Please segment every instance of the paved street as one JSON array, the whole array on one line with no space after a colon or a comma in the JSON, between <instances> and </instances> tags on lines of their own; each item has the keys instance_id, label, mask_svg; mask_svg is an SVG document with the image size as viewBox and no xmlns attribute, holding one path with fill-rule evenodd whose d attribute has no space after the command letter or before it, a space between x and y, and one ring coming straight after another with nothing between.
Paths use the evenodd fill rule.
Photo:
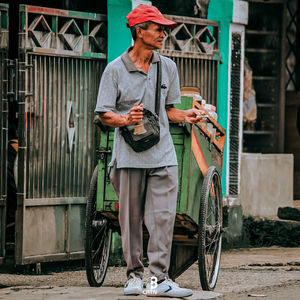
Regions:
<instances>
[{"instance_id":1,"label":"paved street","mask_svg":"<svg viewBox=\"0 0 300 300\"><path fill-rule=\"evenodd\" d=\"M218 282L214 292L203 292L200 287L197 263L192 266L176 280L181 286L192 288L195 292L194 296L186 299L224 299L229 300L259 298L263 296L264 299L275 299L298 300L300 292L300 248L284 248L273 247L269 248L247 249L232 250L227 252L223 252L220 272ZM123 285L125 281L125 268L121 267L109 267L103 288L93 288L89 287L86 279L84 268L77 268L73 271L57 272L50 271L42 267L43 275L0 274L0 299L11 300L39 300L43 299L48 300L53 299L60 300L70 299L91 300L106 299L108 300L117 299L131 300L150 299L144 296L130 297L123 296Z\"/></svg>"},{"instance_id":2,"label":"paved street","mask_svg":"<svg viewBox=\"0 0 300 300\"><path fill-rule=\"evenodd\" d=\"M291 300L299 300L300 298L300 283L298 282L299 283L287 284L280 286L267 287L265 288L256 290L246 293L241 293L235 294L225 295L220 299L225 300L241 300L262 299L260 298L271 300L284 300L282 299Z\"/></svg>"}]
</instances>

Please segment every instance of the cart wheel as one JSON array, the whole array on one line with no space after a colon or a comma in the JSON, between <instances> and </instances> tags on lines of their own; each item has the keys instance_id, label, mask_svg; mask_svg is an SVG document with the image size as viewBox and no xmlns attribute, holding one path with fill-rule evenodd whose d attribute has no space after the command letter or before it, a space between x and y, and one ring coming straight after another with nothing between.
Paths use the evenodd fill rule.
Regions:
<instances>
[{"instance_id":1,"label":"cart wheel","mask_svg":"<svg viewBox=\"0 0 300 300\"><path fill-rule=\"evenodd\" d=\"M86 217L85 232L86 236L85 241L85 261L87 278L90 286L97 287L101 286L104 280L106 273L109 259L112 236L112 231L109 227L108 219L100 216L96 209L97 187L98 167L96 167L93 173L90 185L88 198L87 202L86 213Z\"/></svg>"},{"instance_id":2,"label":"cart wheel","mask_svg":"<svg viewBox=\"0 0 300 300\"><path fill-rule=\"evenodd\" d=\"M216 168L212 166L208 168L207 172L204 178L200 206L198 236L198 258L199 272L201 284L203 290L213 290L216 284L219 270L221 253L222 235L222 197L220 176Z\"/></svg>"}]
</instances>

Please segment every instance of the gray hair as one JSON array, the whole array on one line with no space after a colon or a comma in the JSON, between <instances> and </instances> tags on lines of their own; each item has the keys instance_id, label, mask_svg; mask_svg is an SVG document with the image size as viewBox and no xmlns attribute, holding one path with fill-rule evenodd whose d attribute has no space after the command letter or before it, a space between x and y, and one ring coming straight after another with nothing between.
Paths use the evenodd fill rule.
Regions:
<instances>
[{"instance_id":1,"label":"gray hair","mask_svg":"<svg viewBox=\"0 0 300 300\"><path fill-rule=\"evenodd\" d=\"M136 33L136 29L139 28L141 28L145 30L149 28L147 27L154 22L148 21L146 22L140 23L135 25L131 27L130 28L132 37L134 41L135 41L137 37Z\"/></svg>"}]
</instances>

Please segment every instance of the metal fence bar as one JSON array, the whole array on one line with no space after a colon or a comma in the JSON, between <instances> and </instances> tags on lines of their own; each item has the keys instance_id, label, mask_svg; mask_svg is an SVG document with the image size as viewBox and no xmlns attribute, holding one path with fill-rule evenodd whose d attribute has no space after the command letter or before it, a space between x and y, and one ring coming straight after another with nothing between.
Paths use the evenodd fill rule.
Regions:
<instances>
[{"instance_id":1,"label":"metal fence bar","mask_svg":"<svg viewBox=\"0 0 300 300\"><path fill-rule=\"evenodd\" d=\"M88 172L87 167L88 165L84 158L84 153L91 153L93 152L88 152L88 148L87 145L92 142L91 141L91 135L87 133L89 132L87 131L89 120L85 119L82 130L82 136L87 136L86 140L82 142L81 155L80 159L82 162L82 169L85 174ZM87 62L85 61L83 65L81 67L81 77L85 79L82 81L83 87L81 94L82 99L88 99L87 93L88 89L87 72ZM89 184L87 180L86 176L82 177L78 173L80 184L80 193L82 193L85 191L85 187ZM82 101L82 111L83 115L87 115L89 110L88 104L87 101Z\"/></svg>"},{"instance_id":2,"label":"metal fence bar","mask_svg":"<svg viewBox=\"0 0 300 300\"><path fill-rule=\"evenodd\" d=\"M4 256L5 242L6 220L6 212L7 190L7 160L8 152L7 154L8 140L8 94L7 96L8 88L8 19L8 4L0 4L0 159L1 157L0 166L0 265Z\"/></svg>"},{"instance_id":3,"label":"metal fence bar","mask_svg":"<svg viewBox=\"0 0 300 300\"><path fill-rule=\"evenodd\" d=\"M57 57L59 58L55 61L55 67L56 69L54 75L57 81L57 89L55 93L55 97L60 100L62 96L62 85L61 76L62 72L59 70L62 70L58 67L61 66L61 58ZM62 152L61 147L59 148L58 146L57 157L57 165L55 175L55 185L59 194L60 190L61 192L61 182L60 173L62 162ZM57 128L62 128L62 110L61 105L62 105L60 101L57 101L56 105L57 117ZM60 141L62 137L62 133L60 129L57 133L57 140Z\"/></svg>"},{"instance_id":4,"label":"metal fence bar","mask_svg":"<svg viewBox=\"0 0 300 300\"><path fill-rule=\"evenodd\" d=\"M8 154L7 150L8 144L8 109L7 86L8 82L7 61L7 52L0 51L0 89L1 87L0 96L0 155L1 159L0 164L0 223L0 257L4 256L5 242L6 218L6 212L7 190L7 160Z\"/></svg>"}]
</instances>

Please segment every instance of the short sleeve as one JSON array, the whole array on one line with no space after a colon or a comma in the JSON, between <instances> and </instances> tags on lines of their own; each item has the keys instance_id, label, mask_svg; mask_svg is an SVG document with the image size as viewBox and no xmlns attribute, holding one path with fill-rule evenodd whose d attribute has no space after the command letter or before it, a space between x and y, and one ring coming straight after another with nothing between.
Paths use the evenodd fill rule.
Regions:
<instances>
[{"instance_id":1,"label":"short sleeve","mask_svg":"<svg viewBox=\"0 0 300 300\"><path fill-rule=\"evenodd\" d=\"M175 63L173 63L172 68L172 70L170 78L169 88L168 93L166 99L166 105L174 104L182 102L181 101L180 87L178 73L177 68Z\"/></svg>"},{"instance_id":2,"label":"short sleeve","mask_svg":"<svg viewBox=\"0 0 300 300\"><path fill-rule=\"evenodd\" d=\"M99 88L98 93L97 102L95 110L96 113L102 112L115 111L118 92L118 90L116 78L114 69L109 65L108 65L104 71L101 79Z\"/></svg>"}]
</instances>

